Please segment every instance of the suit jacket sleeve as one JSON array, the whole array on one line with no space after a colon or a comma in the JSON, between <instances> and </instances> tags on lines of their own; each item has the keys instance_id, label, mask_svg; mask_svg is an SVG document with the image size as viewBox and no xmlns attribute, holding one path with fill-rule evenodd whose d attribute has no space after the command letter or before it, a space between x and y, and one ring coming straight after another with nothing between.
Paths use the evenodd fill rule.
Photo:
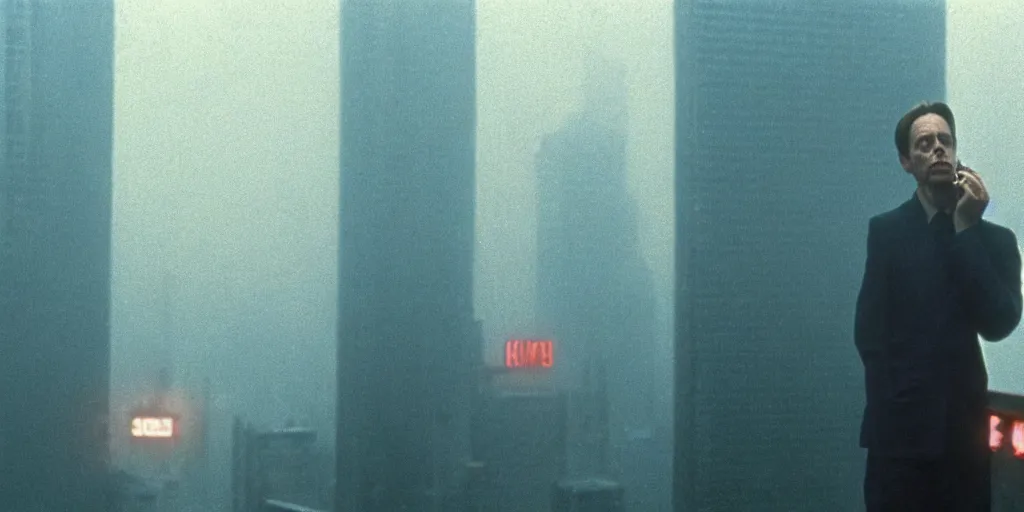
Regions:
<instances>
[{"instance_id":1,"label":"suit jacket sleeve","mask_svg":"<svg viewBox=\"0 0 1024 512\"><path fill-rule=\"evenodd\" d=\"M856 347L866 368L881 358L888 338L888 299L887 295L888 285L888 265L886 259L884 245L878 218L874 218L869 222L867 242L867 253L864 274L856 305L854 335Z\"/></svg>"},{"instance_id":2,"label":"suit jacket sleeve","mask_svg":"<svg viewBox=\"0 0 1024 512\"><path fill-rule=\"evenodd\" d=\"M1021 281L1021 258L1015 235L1010 230L994 226L990 233L982 233L982 225L975 225L955 235L953 275L968 299L968 312L976 330L985 340L996 341L1004 339L1016 328L1021 318L1022 304Z\"/></svg>"}]
</instances>

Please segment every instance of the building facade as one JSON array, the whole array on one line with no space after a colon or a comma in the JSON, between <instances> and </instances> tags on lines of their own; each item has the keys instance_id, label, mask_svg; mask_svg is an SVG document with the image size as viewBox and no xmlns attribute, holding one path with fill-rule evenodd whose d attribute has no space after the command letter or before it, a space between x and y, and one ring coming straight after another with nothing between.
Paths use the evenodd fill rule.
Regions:
<instances>
[{"instance_id":1,"label":"building facade","mask_svg":"<svg viewBox=\"0 0 1024 512\"><path fill-rule=\"evenodd\" d=\"M51 1L47 0L4 0L0 5L0 137L0 327L0 496L4 509L34 512L77 510L87 512L109 510L105 501L108 471L108 436L112 106L114 13L112 0Z\"/></svg>"},{"instance_id":2,"label":"building facade","mask_svg":"<svg viewBox=\"0 0 1024 512\"><path fill-rule=\"evenodd\" d=\"M676 0L676 221L676 361L675 510L860 510L864 452L858 448L858 432L864 404L862 370L852 337L854 305L861 278L868 218L911 198L914 186L899 165L892 135L901 115L917 102L945 97L945 6L942 0L874 1Z\"/></svg>"},{"instance_id":3,"label":"building facade","mask_svg":"<svg viewBox=\"0 0 1024 512\"><path fill-rule=\"evenodd\" d=\"M620 65L593 57L589 62L582 110L569 118L560 129L544 138L536 159L538 199L537 317L544 333L554 338L557 354L555 369L559 386L569 394L567 474L575 477L606 476L622 481L631 510L663 510L668 501L667 476L671 468L655 461L654 453L669 449L655 440L657 407L668 408L669 404L656 402L654 361L658 330L653 275L644 259L639 241L638 206L629 193L626 179L627 115L625 69Z\"/></svg>"},{"instance_id":4,"label":"building facade","mask_svg":"<svg viewBox=\"0 0 1024 512\"><path fill-rule=\"evenodd\" d=\"M481 342L480 326L473 318L472 277L475 182L475 3L463 0L402 1L345 0L342 13L341 208L340 214L337 481L338 512L437 511L456 510L470 453L468 404Z\"/></svg>"}]
</instances>

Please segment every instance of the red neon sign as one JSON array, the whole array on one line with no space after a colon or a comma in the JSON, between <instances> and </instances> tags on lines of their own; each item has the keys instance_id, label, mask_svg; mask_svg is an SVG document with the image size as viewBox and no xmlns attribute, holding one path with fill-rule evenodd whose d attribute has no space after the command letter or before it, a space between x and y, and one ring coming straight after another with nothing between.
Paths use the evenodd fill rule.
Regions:
<instances>
[{"instance_id":1,"label":"red neon sign","mask_svg":"<svg viewBox=\"0 0 1024 512\"><path fill-rule=\"evenodd\" d=\"M553 341L549 340L508 340L505 345L505 367L511 369L538 368L551 368L554 362Z\"/></svg>"},{"instance_id":2,"label":"red neon sign","mask_svg":"<svg viewBox=\"0 0 1024 512\"><path fill-rule=\"evenodd\" d=\"M1011 441L1015 457L1024 459L1024 422L1020 421L1013 422L1012 437Z\"/></svg>"},{"instance_id":3,"label":"red neon sign","mask_svg":"<svg viewBox=\"0 0 1024 512\"><path fill-rule=\"evenodd\" d=\"M131 434L133 438L168 439L174 437L175 420L171 417L134 417L131 423Z\"/></svg>"},{"instance_id":4,"label":"red neon sign","mask_svg":"<svg viewBox=\"0 0 1024 512\"><path fill-rule=\"evenodd\" d=\"M1000 429L1002 421L1000 417L995 415L990 415L990 422L989 446L992 451L998 451L1001 447L1003 443L1003 438L1004 436Z\"/></svg>"}]
</instances>

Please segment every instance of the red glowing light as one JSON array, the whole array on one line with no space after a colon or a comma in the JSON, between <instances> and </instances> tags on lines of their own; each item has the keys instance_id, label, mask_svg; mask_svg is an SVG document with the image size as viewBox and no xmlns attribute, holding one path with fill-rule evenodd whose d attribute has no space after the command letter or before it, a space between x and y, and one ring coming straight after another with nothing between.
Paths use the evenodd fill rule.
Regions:
<instances>
[{"instance_id":1,"label":"red glowing light","mask_svg":"<svg viewBox=\"0 0 1024 512\"><path fill-rule=\"evenodd\" d=\"M505 345L505 367L511 369L534 368L551 368L553 364L554 353L553 352L553 341L549 340L508 340Z\"/></svg>"},{"instance_id":2,"label":"red glowing light","mask_svg":"<svg viewBox=\"0 0 1024 512\"><path fill-rule=\"evenodd\" d=\"M1012 436L1012 444L1015 456L1024 459L1024 422L1020 421L1016 421L1013 423Z\"/></svg>"},{"instance_id":3,"label":"red glowing light","mask_svg":"<svg viewBox=\"0 0 1024 512\"><path fill-rule=\"evenodd\" d=\"M175 423L173 417L136 417L132 419L131 428L131 434L133 438L148 438L166 439L174 437L174 431Z\"/></svg>"},{"instance_id":4,"label":"red glowing light","mask_svg":"<svg viewBox=\"0 0 1024 512\"><path fill-rule=\"evenodd\" d=\"M1001 418L995 415L990 415L990 428L989 445L991 450L995 451L999 450L1003 443L1003 433L999 430L1002 422Z\"/></svg>"}]
</instances>

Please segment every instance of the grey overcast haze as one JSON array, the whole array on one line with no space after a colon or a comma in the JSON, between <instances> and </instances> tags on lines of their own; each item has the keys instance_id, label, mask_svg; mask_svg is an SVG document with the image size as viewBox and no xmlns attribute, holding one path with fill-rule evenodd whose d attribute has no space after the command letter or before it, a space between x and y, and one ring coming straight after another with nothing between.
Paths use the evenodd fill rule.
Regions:
<instances>
[{"instance_id":1,"label":"grey overcast haze","mask_svg":"<svg viewBox=\"0 0 1024 512\"><path fill-rule=\"evenodd\" d=\"M993 510L1024 501L1024 487L1005 485L1024 462L1018 420L1024 419L1024 325L1016 325L1015 259L1004 231L984 224L957 236L945 215L928 227L890 221L917 208L914 177L903 169L892 137L900 116L922 102L945 101L955 113L956 155L988 185L986 219L1011 230L1024 254L1024 14L1021 0L0 0L0 502L4 511L243 512L294 509L343 512L563 512L605 504L622 512L754 510L855 512L875 495L865 453L942 454L956 463L928 466L941 473L955 466L966 497L989 484L966 445L992 456ZM922 177L924 148L950 151L942 120L934 115L914 123L910 170ZM952 190L929 185L926 190L952 200ZM931 501L955 499L921 488ZM972 215L958 209L958 227Z\"/></svg>"},{"instance_id":2,"label":"grey overcast haze","mask_svg":"<svg viewBox=\"0 0 1024 512\"><path fill-rule=\"evenodd\" d=\"M207 376L214 382L216 402L271 424L286 416L332 429L336 339L339 155L339 4L334 0L117 0L116 13L112 329L113 407L125 407L136 388L153 379L157 368L172 364L178 380L196 382ZM540 141L580 108L587 55L599 55L625 65L628 90L627 184L639 207L639 237L662 307L671 308L673 271L674 98L671 0L477 0L477 189L474 293L477 317L483 322L485 359L496 364L505 338L530 335L535 326L536 198L534 160ZM1024 75L1024 15L1013 0L948 1L948 99L957 114L962 158L981 172L994 194L988 216L1024 234L1024 138L1024 97L1019 78ZM986 347L993 388L1024 392L1024 335L1019 331L998 346ZM892 173L901 172L894 151Z\"/></svg>"}]
</instances>

